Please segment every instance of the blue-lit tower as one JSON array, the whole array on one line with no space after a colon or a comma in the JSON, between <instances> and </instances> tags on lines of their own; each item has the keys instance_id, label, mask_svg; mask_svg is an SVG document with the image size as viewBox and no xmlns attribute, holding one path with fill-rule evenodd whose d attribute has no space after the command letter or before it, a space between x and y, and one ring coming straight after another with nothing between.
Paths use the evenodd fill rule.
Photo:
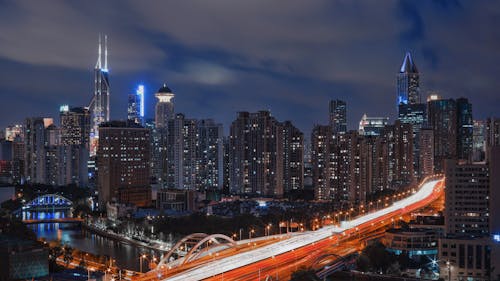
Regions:
<instances>
[{"instance_id":1,"label":"blue-lit tower","mask_svg":"<svg viewBox=\"0 0 500 281\"><path fill-rule=\"evenodd\" d=\"M416 179L422 176L422 171L420 157L420 132L422 128L427 122L427 105L421 102L419 88L419 72L409 52L407 52L404 59L399 72L397 75L397 94L398 118L402 123L411 124L413 133L413 166Z\"/></svg>"},{"instance_id":2,"label":"blue-lit tower","mask_svg":"<svg viewBox=\"0 0 500 281\"><path fill-rule=\"evenodd\" d=\"M144 121L144 98L145 92L144 85L139 85L134 93L129 94L128 99L128 108L127 112L128 120L129 120L137 124L143 125Z\"/></svg>"},{"instance_id":3,"label":"blue-lit tower","mask_svg":"<svg viewBox=\"0 0 500 281\"><path fill-rule=\"evenodd\" d=\"M110 119L110 102L109 104L110 96L109 75L107 61L107 37L105 34L104 39L104 63L102 60L102 49L101 36L99 36L98 59L94 71L94 94L89 107L91 114L91 123L90 142L91 140L90 155L93 156L96 154L98 141L99 137L98 132L99 125L104 122L108 122Z\"/></svg>"},{"instance_id":4,"label":"blue-lit tower","mask_svg":"<svg viewBox=\"0 0 500 281\"><path fill-rule=\"evenodd\" d=\"M404 59L403 63L398 74L397 81L397 105L404 104L415 104L420 103L419 82L419 73L417 68L409 52L407 52Z\"/></svg>"}]
</instances>

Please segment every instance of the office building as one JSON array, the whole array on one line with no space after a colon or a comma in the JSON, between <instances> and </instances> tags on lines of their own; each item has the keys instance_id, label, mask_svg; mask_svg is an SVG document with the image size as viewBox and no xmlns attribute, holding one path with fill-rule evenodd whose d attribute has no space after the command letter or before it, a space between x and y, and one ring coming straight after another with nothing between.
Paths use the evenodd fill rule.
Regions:
<instances>
[{"instance_id":1,"label":"office building","mask_svg":"<svg viewBox=\"0 0 500 281\"><path fill-rule=\"evenodd\" d=\"M490 153L490 151L492 147L500 145L500 119L498 118L488 118L486 121L486 149L485 147L486 153L486 159L488 162L491 158Z\"/></svg>"},{"instance_id":2,"label":"office building","mask_svg":"<svg viewBox=\"0 0 500 281\"><path fill-rule=\"evenodd\" d=\"M347 106L345 101L339 100L331 100L329 104L329 118L330 126L332 126L333 133L343 133L347 132Z\"/></svg>"},{"instance_id":3,"label":"office building","mask_svg":"<svg viewBox=\"0 0 500 281\"><path fill-rule=\"evenodd\" d=\"M110 121L110 94L109 73L107 59L107 37L105 34L104 39L104 62L102 59L103 56L102 51L101 36L99 36L98 59L94 71L94 94L90 103L89 108L91 116L90 141L90 156L94 156L96 154L99 137L99 128L100 124Z\"/></svg>"},{"instance_id":4,"label":"office building","mask_svg":"<svg viewBox=\"0 0 500 281\"><path fill-rule=\"evenodd\" d=\"M61 140L61 145L80 145L84 147L89 151L90 145L90 120L90 112L88 109L80 107L74 107L70 108L67 104L60 107L60 118Z\"/></svg>"},{"instance_id":5,"label":"office building","mask_svg":"<svg viewBox=\"0 0 500 281\"><path fill-rule=\"evenodd\" d=\"M420 104L419 81L419 73L417 68L409 52L407 52L404 59L403 63L401 66L397 79L397 105L404 104Z\"/></svg>"},{"instance_id":6,"label":"office building","mask_svg":"<svg viewBox=\"0 0 500 281\"><path fill-rule=\"evenodd\" d=\"M457 155L458 159L466 160L470 162L472 158L473 144L473 125L472 108L472 104L465 98L460 98L456 100L457 124Z\"/></svg>"},{"instance_id":7,"label":"office building","mask_svg":"<svg viewBox=\"0 0 500 281\"><path fill-rule=\"evenodd\" d=\"M360 135L371 136L379 136L382 130L388 123L389 118L387 117L369 117L365 114L364 114L361 119L359 125L359 133Z\"/></svg>"},{"instance_id":8,"label":"office building","mask_svg":"<svg viewBox=\"0 0 500 281\"><path fill-rule=\"evenodd\" d=\"M102 211L108 202L118 201L120 203L130 203L139 206L149 206L151 202L150 173L150 130L134 123L130 122L113 121L102 124L99 128L100 141L97 153L98 187L99 207Z\"/></svg>"},{"instance_id":9,"label":"office building","mask_svg":"<svg viewBox=\"0 0 500 281\"><path fill-rule=\"evenodd\" d=\"M474 120L473 123L472 157L472 162L480 162L486 160L486 144L487 126L487 122L484 120Z\"/></svg>"},{"instance_id":10,"label":"office building","mask_svg":"<svg viewBox=\"0 0 500 281\"><path fill-rule=\"evenodd\" d=\"M168 121L174 119L174 105L172 100L175 96L171 89L164 84L157 92L155 96L158 100L155 107L155 124L157 129L166 128L168 125Z\"/></svg>"},{"instance_id":11,"label":"office building","mask_svg":"<svg viewBox=\"0 0 500 281\"><path fill-rule=\"evenodd\" d=\"M127 119L137 124L139 124L143 125L144 121L144 106L145 106L144 102L145 92L144 85L139 85L135 91L135 93L130 93L128 96Z\"/></svg>"}]
</instances>

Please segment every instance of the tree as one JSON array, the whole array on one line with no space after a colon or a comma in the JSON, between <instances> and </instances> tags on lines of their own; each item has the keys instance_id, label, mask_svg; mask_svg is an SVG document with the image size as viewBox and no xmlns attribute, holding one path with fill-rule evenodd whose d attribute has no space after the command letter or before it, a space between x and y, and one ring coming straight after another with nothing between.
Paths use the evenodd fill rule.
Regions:
<instances>
[{"instance_id":1,"label":"tree","mask_svg":"<svg viewBox=\"0 0 500 281\"><path fill-rule=\"evenodd\" d=\"M72 248L68 246L64 246L64 248L63 259L66 265L67 268L68 266L73 259L73 255L72 254L73 250Z\"/></svg>"},{"instance_id":2,"label":"tree","mask_svg":"<svg viewBox=\"0 0 500 281\"><path fill-rule=\"evenodd\" d=\"M306 267L301 267L299 270L292 273L290 281L315 281L319 280L316 275L314 270L305 268Z\"/></svg>"}]
</instances>

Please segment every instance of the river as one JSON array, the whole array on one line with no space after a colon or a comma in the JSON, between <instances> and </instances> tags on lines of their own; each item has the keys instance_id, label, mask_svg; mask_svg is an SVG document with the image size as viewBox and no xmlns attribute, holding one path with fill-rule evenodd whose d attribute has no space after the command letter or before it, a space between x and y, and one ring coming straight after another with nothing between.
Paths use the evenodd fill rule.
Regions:
<instances>
[{"instance_id":1,"label":"river","mask_svg":"<svg viewBox=\"0 0 500 281\"><path fill-rule=\"evenodd\" d=\"M71 247L83 251L98 255L105 255L114 259L118 267L131 270L139 271L140 265L140 255L145 253L149 256L153 255L152 251L141 248L137 246L126 244L85 231L80 227L74 224L54 223L40 223L27 225L36 232L38 238L44 238L48 241L58 241ZM32 219L63 218L69 216L69 211L56 211L54 212L23 212L23 219ZM142 265L145 271L146 262Z\"/></svg>"}]
</instances>

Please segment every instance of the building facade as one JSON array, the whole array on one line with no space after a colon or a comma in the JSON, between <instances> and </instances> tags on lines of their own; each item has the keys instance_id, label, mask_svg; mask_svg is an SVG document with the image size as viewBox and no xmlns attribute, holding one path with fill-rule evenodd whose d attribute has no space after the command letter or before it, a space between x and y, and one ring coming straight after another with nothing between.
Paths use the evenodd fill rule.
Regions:
<instances>
[{"instance_id":1,"label":"building facade","mask_svg":"<svg viewBox=\"0 0 500 281\"><path fill-rule=\"evenodd\" d=\"M108 202L118 201L120 203L131 203L140 206L149 206L151 202L150 173L150 145L149 147L150 130L134 123L129 122L113 121L101 125L99 129L100 139L97 156L99 207L102 211Z\"/></svg>"}]
</instances>

